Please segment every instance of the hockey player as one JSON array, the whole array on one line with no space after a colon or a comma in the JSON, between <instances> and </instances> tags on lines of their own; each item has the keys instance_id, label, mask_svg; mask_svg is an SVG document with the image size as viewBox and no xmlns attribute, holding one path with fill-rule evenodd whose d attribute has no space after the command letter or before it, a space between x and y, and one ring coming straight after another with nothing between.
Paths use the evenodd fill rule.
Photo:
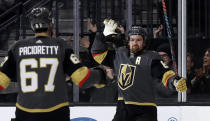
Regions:
<instances>
[{"instance_id":1,"label":"hockey player","mask_svg":"<svg viewBox=\"0 0 210 121\"><path fill-rule=\"evenodd\" d=\"M92 47L92 53L94 58L98 63L103 64L107 66L113 67L117 76L119 91L121 97L119 97L119 102L117 106L117 111L113 120L114 121L157 121L157 110L155 100L155 79L162 80L163 85L168 88L173 88L180 92L186 91L187 88L185 79L182 78L175 74L173 70L169 70L168 68L164 68L161 58L157 52L149 51L145 50L146 42L146 32L142 27L138 26L132 26L128 33L128 47L121 47L112 52L107 49L106 41L115 38L116 34L115 29L117 28L117 24L111 19L107 19L104 21L105 27L103 33L97 33L96 38Z\"/></svg>"},{"instance_id":2,"label":"hockey player","mask_svg":"<svg viewBox=\"0 0 210 121\"><path fill-rule=\"evenodd\" d=\"M82 88L87 88L94 84L100 83L99 81L103 82L103 78L104 72L99 69L89 69L81 64L78 57L74 53L73 55L73 50L67 47L68 44L63 39L51 37L52 26L50 16L48 9L44 8L34 8L31 13L30 20L31 27L35 34L34 38L27 39L18 41L8 52L8 56L4 63L0 64L2 65L0 72L0 89L5 89L9 84L11 79L17 80L19 87L19 89L16 106L16 121L69 121L70 119L69 105L66 84L65 80L66 74L70 76L75 84Z\"/></svg>"}]
</instances>

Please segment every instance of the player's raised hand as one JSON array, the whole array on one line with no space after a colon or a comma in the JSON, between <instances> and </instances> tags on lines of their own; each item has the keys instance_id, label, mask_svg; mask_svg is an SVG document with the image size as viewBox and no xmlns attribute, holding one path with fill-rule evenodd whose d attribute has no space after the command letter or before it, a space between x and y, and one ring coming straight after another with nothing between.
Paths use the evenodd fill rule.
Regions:
<instances>
[{"instance_id":1,"label":"player's raised hand","mask_svg":"<svg viewBox=\"0 0 210 121\"><path fill-rule=\"evenodd\" d=\"M105 19L104 22L105 27L103 32L104 36L112 35L113 34L117 34L115 31L118 25L117 24L114 20L110 19Z\"/></svg>"}]
</instances>

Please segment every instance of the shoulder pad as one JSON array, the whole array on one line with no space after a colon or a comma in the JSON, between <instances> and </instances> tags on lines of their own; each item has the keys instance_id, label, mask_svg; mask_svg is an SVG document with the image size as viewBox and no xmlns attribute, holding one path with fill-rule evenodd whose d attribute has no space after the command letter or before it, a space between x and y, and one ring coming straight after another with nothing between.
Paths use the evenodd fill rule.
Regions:
<instances>
[{"instance_id":1,"label":"shoulder pad","mask_svg":"<svg viewBox=\"0 0 210 121\"><path fill-rule=\"evenodd\" d=\"M149 56L154 60L161 60L161 56L157 53L159 52L153 51L146 51L146 54Z\"/></svg>"},{"instance_id":2,"label":"shoulder pad","mask_svg":"<svg viewBox=\"0 0 210 121\"><path fill-rule=\"evenodd\" d=\"M121 54L125 53L128 54L129 54L129 50L130 49L126 48L126 46L121 46L123 47L120 47L116 49L116 53Z\"/></svg>"},{"instance_id":3,"label":"shoulder pad","mask_svg":"<svg viewBox=\"0 0 210 121\"><path fill-rule=\"evenodd\" d=\"M129 50L124 46L117 48L117 51L120 52L127 52Z\"/></svg>"}]
</instances>

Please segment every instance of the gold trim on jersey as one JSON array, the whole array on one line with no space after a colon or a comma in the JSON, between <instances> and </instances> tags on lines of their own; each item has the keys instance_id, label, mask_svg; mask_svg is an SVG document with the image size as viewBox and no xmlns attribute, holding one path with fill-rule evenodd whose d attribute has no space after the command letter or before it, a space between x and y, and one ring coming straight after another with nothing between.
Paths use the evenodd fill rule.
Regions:
<instances>
[{"instance_id":1,"label":"gold trim on jersey","mask_svg":"<svg viewBox=\"0 0 210 121\"><path fill-rule=\"evenodd\" d=\"M108 51L105 51L105 52L97 54L93 54L96 56L93 56L95 61L99 63L100 64L101 64L107 55Z\"/></svg>"},{"instance_id":2,"label":"gold trim on jersey","mask_svg":"<svg viewBox=\"0 0 210 121\"><path fill-rule=\"evenodd\" d=\"M79 85L80 82L87 76L88 72L88 68L84 66L79 68L74 72L73 73L71 76L73 82L77 85Z\"/></svg>"},{"instance_id":3,"label":"gold trim on jersey","mask_svg":"<svg viewBox=\"0 0 210 121\"><path fill-rule=\"evenodd\" d=\"M102 88L106 86L105 84L94 84L94 87L97 88Z\"/></svg>"},{"instance_id":4,"label":"gold trim on jersey","mask_svg":"<svg viewBox=\"0 0 210 121\"><path fill-rule=\"evenodd\" d=\"M65 106L69 106L69 102L65 102L60 104L59 104L50 108L44 109L34 109L26 108L22 106L17 103L16 102L16 107L24 111L33 113L42 112L50 112Z\"/></svg>"},{"instance_id":5,"label":"gold trim on jersey","mask_svg":"<svg viewBox=\"0 0 210 121\"><path fill-rule=\"evenodd\" d=\"M118 100L124 100L123 97L118 97Z\"/></svg>"},{"instance_id":6,"label":"gold trim on jersey","mask_svg":"<svg viewBox=\"0 0 210 121\"><path fill-rule=\"evenodd\" d=\"M168 81L170 78L176 75L174 71L170 70L166 72L165 72L162 79L162 83L163 83L165 87L167 87Z\"/></svg>"},{"instance_id":7,"label":"gold trim on jersey","mask_svg":"<svg viewBox=\"0 0 210 121\"><path fill-rule=\"evenodd\" d=\"M135 105L148 106L157 106L157 104L153 103L145 103L135 102L129 101L125 101L125 104L131 104Z\"/></svg>"},{"instance_id":8,"label":"gold trim on jersey","mask_svg":"<svg viewBox=\"0 0 210 121\"><path fill-rule=\"evenodd\" d=\"M8 87L10 83L11 79L5 74L2 72L0 72L0 87L1 85L4 89Z\"/></svg>"}]
</instances>

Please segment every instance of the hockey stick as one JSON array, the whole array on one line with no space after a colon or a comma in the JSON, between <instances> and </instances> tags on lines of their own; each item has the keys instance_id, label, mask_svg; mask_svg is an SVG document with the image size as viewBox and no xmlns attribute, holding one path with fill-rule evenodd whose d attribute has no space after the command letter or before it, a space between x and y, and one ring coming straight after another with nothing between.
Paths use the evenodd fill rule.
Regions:
<instances>
[{"instance_id":1,"label":"hockey stick","mask_svg":"<svg viewBox=\"0 0 210 121\"><path fill-rule=\"evenodd\" d=\"M170 48L171 53L172 57L173 64L175 73L178 74L177 64L176 61L174 49L173 47L175 46L173 46L172 37L171 29L170 27L167 13L167 9L166 5L165 0L161 0L162 2L163 12L166 25L168 35ZM182 92L181 94L179 91L178 96L178 102L180 102L185 101L186 103L186 92Z\"/></svg>"},{"instance_id":2,"label":"hockey stick","mask_svg":"<svg viewBox=\"0 0 210 121\"><path fill-rule=\"evenodd\" d=\"M52 6L52 10L51 8L52 14L51 13L52 21L52 36L56 37L58 34L57 29L58 31L57 26L57 20L58 22L57 15L57 9L56 11L57 7L57 1L56 0L52 0L52 4L51 2Z\"/></svg>"},{"instance_id":3,"label":"hockey stick","mask_svg":"<svg viewBox=\"0 0 210 121\"><path fill-rule=\"evenodd\" d=\"M169 41L170 49L172 57L173 64L174 68L176 74L178 74L177 67L176 59L174 50L173 46L174 47L173 45L172 38L171 28L169 22L167 13L167 9L166 5L165 0L160 0L162 1L162 5L164 17L165 22L167 31L167 33Z\"/></svg>"}]
</instances>

